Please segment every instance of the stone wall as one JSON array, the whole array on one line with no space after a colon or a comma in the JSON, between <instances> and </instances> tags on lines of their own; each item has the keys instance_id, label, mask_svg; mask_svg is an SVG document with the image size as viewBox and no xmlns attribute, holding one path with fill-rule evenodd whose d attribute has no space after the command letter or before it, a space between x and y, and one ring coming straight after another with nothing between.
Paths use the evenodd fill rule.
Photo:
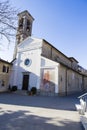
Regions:
<instances>
[{"instance_id":1,"label":"stone wall","mask_svg":"<svg viewBox=\"0 0 87 130\"><path fill-rule=\"evenodd\" d=\"M85 75L84 78L84 91L87 91L87 77Z\"/></svg>"},{"instance_id":2,"label":"stone wall","mask_svg":"<svg viewBox=\"0 0 87 130\"><path fill-rule=\"evenodd\" d=\"M5 88L7 88L9 84L9 80L11 71L11 65L7 63L1 62L0 60L0 90L2 87ZM8 70L5 70L5 72L3 72L3 66L7 67L5 68L7 69L8 67ZM4 90L5 89L3 89L3 90Z\"/></svg>"},{"instance_id":3,"label":"stone wall","mask_svg":"<svg viewBox=\"0 0 87 130\"><path fill-rule=\"evenodd\" d=\"M52 47L50 45L43 41L42 51L42 55L47 58L52 59Z\"/></svg>"},{"instance_id":4,"label":"stone wall","mask_svg":"<svg viewBox=\"0 0 87 130\"><path fill-rule=\"evenodd\" d=\"M51 45L45 41L43 40L42 52L42 56L43 56L49 59L58 62L56 63L60 63L58 70L59 70L58 75L58 80L59 94L64 95L66 95L77 92L82 92L83 90L87 90L87 76L84 76L85 74L81 72L78 71L78 61L75 60L77 59L72 58L74 57L69 58L62 53Z\"/></svg>"},{"instance_id":5,"label":"stone wall","mask_svg":"<svg viewBox=\"0 0 87 130\"><path fill-rule=\"evenodd\" d=\"M67 58L69 57L67 57L62 53L53 47L49 44L44 41L43 42L42 53L43 57L44 55L45 57L57 62L62 63L70 67L71 67L71 63L72 63L70 59Z\"/></svg>"},{"instance_id":6,"label":"stone wall","mask_svg":"<svg viewBox=\"0 0 87 130\"><path fill-rule=\"evenodd\" d=\"M83 85L82 87L83 83L83 76L80 74L72 70L67 68L64 66L60 64L59 67L59 82L58 80L59 84L59 94L62 95L66 95L74 93L83 91Z\"/></svg>"}]
</instances>

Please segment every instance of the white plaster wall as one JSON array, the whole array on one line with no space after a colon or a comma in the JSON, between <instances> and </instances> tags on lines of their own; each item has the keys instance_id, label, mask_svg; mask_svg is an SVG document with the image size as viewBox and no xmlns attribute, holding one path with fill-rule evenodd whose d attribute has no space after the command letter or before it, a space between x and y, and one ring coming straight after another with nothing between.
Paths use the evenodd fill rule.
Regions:
<instances>
[{"instance_id":1,"label":"white plaster wall","mask_svg":"<svg viewBox=\"0 0 87 130\"><path fill-rule=\"evenodd\" d=\"M40 84L39 85L40 81L40 74L41 56L40 58L41 52L42 40L40 39L41 40L33 38L29 37L31 38L28 38L18 45L17 59L16 60L13 66L12 77L10 81L12 85L17 85L18 87L18 89L22 89L23 76L23 72L29 72L29 84L28 88L30 89L31 87L35 87L39 88ZM30 66L27 65L26 67L25 63L24 65L25 59L31 59L32 61Z\"/></svg>"},{"instance_id":2,"label":"white plaster wall","mask_svg":"<svg viewBox=\"0 0 87 130\"><path fill-rule=\"evenodd\" d=\"M22 86L23 75L23 72L30 72L29 81L29 88L33 87L37 87L37 83L38 79L40 76L40 56L41 50L39 49L35 49L37 50L26 51L21 53L21 56L20 53L18 54L20 55L18 61L17 77L17 85L20 90ZM30 66L26 66L24 63L27 58L32 60L32 61Z\"/></svg>"}]
</instances>

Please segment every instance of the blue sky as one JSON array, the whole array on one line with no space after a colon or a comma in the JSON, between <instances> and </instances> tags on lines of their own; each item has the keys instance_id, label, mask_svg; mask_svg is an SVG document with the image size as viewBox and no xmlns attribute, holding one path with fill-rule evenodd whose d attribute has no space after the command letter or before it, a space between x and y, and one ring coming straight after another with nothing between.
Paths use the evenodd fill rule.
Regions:
<instances>
[{"instance_id":1,"label":"blue sky","mask_svg":"<svg viewBox=\"0 0 87 130\"><path fill-rule=\"evenodd\" d=\"M35 37L42 38L48 41L49 42L59 50L69 57L73 57L77 59L78 60L80 65L87 69L87 0L26 0L28 1L22 0L10 0L12 5L21 10L19 11L28 10L35 19L33 26L32 35ZM11 45L8 50L8 44L6 47L3 54L3 51L0 52L1 58L7 59L8 60L12 58L13 46L14 45ZM1 48L3 49L3 45ZM8 58L7 56L8 53Z\"/></svg>"}]
</instances>

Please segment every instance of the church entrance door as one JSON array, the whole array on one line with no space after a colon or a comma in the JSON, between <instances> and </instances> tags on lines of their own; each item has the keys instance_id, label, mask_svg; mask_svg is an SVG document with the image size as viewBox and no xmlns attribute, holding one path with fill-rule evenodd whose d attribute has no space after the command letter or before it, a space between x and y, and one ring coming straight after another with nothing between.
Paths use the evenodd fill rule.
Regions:
<instances>
[{"instance_id":1,"label":"church entrance door","mask_svg":"<svg viewBox=\"0 0 87 130\"><path fill-rule=\"evenodd\" d=\"M22 86L22 90L28 90L29 79L29 75L23 75L23 81Z\"/></svg>"}]
</instances>

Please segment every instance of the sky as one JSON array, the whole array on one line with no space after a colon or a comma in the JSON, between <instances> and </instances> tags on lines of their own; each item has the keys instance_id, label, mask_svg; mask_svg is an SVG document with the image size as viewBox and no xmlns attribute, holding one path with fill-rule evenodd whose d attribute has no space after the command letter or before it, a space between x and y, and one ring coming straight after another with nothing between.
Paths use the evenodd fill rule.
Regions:
<instances>
[{"instance_id":1,"label":"sky","mask_svg":"<svg viewBox=\"0 0 87 130\"><path fill-rule=\"evenodd\" d=\"M73 57L79 62L79 66L80 65L86 69L87 69L87 0L20 0L10 0L12 6L13 6L20 10L20 12L26 10L28 10L30 13L34 18L35 19L33 23L32 36L39 38L45 39L46 40L63 53L68 57ZM12 59L14 47L14 44L12 43L8 46L9 45L5 43L7 42L3 42L3 43L0 47L1 51L0 52L0 57L6 60L11 61Z\"/></svg>"}]
</instances>

